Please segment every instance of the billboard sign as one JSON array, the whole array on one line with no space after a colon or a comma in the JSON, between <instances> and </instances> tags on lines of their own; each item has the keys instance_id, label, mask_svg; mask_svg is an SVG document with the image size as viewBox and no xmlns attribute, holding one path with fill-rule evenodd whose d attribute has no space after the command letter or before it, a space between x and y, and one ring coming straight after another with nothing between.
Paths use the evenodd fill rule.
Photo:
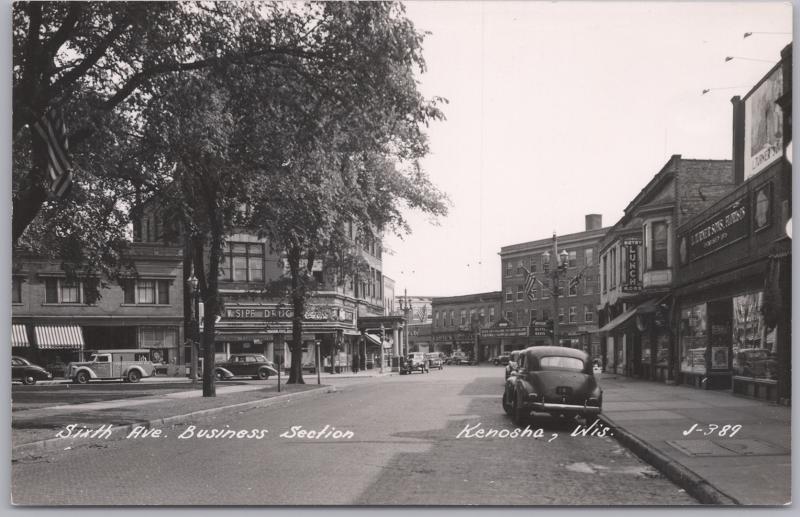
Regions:
<instances>
[{"instance_id":1,"label":"billboard sign","mask_svg":"<svg viewBox=\"0 0 800 517\"><path fill-rule=\"evenodd\" d=\"M744 178L746 179L758 173L783 155L783 117L781 109L776 102L783 92L783 84L782 67L776 67L763 81L744 101L745 120L744 149Z\"/></svg>"}]
</instances>

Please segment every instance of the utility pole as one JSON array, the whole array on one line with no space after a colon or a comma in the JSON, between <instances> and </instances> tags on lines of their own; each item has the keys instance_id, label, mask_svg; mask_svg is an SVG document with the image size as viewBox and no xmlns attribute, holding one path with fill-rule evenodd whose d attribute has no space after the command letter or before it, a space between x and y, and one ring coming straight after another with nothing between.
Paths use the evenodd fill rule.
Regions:
<instances>
[{"instance_id":1,"label":"utility pole","mask_svg":"<svg viewBox=\"0 0 800 517\"><path fill-rule=\"evenodd\" d=\"M562 250L560 254L558 250L556 233L554 231L552 241L552 251L544 253L545 259L550 265L551 290L553 309L553 314L552 318L553 324L553 346L560 346L559 335L559 299L560 289L559 282L560 276L566 272L568 256L568 251ZM550 259L551 255L554 259L555 264L550 264Z\"/></svg>"}]
</instances>

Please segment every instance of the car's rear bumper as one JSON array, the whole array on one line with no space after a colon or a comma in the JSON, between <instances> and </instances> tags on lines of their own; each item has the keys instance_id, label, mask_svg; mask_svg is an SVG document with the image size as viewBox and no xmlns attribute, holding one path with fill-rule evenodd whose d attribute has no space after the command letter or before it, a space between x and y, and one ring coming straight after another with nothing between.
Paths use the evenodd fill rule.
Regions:
<instances>
[{"instance_id":1,"label":"car's rear bumper","mask_svg":"<svg viewBox=\"0 0 800 517\"><path fill-rule=\"evenodd\" d=\"M601 408L596 406L576 405L551 403L535 402L530 405L533 411L548 412L558 412L560 411L565 412L589 414L598 414L601 412Z\"/></svg>"}]
</instances>

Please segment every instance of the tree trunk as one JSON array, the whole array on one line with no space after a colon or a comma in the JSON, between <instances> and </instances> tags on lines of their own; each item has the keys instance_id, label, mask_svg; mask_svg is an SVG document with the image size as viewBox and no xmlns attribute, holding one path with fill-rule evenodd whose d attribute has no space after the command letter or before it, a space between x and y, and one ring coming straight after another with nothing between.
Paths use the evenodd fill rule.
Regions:
<instances>
[{"instance_id":1,"label":"tree trunk","mask_svg":"<svg viewBox=\"0 0 800 517\"><path fill-rule=\"evenodd\" d=\"M293 308L292 329L292 342L290 346L291 354L290 374L288 384L305 384L302 374L302 319L304 314L305 304L305 298L300 285L300 253L299 248L295 246L287 251L287 258L289 266L291 278L291 300Z\"/></svg>"},{"instance_id":2,"label":"tree trunk","mask_svg":"<svg viewBox=\"0 0 800 517\"><path fill-rule=\"evenodd\" d=\"M215 328L216 318L221 309L218 286L219 268L224 228L218 208L215 202L210 205L209 217L211 225L209 253L208 252L209 261L206 285L202 292L205 305L203 335L204 357L203 380L203 397L216 397L215 374Z\"/></svg>"}]
</instances>

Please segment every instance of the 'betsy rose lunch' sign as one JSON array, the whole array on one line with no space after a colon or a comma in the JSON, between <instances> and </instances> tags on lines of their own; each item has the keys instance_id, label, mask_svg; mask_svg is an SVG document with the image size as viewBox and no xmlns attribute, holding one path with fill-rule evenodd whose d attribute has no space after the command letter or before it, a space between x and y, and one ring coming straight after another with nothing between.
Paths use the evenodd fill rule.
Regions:
<instances>
[{"instance_id":1,"label":"'betsy rose lunch' sign","mask_svg":"<svg viewBox=\"0 0 800 517\"><path fill-rule=\"evenodd\" d=\"M749 206L745 195L693 229L682 238L680 251L682 262L690 262L696 259L714 252L747 236L749 232L750 225Z\"/></svg>"}]
</instances>

